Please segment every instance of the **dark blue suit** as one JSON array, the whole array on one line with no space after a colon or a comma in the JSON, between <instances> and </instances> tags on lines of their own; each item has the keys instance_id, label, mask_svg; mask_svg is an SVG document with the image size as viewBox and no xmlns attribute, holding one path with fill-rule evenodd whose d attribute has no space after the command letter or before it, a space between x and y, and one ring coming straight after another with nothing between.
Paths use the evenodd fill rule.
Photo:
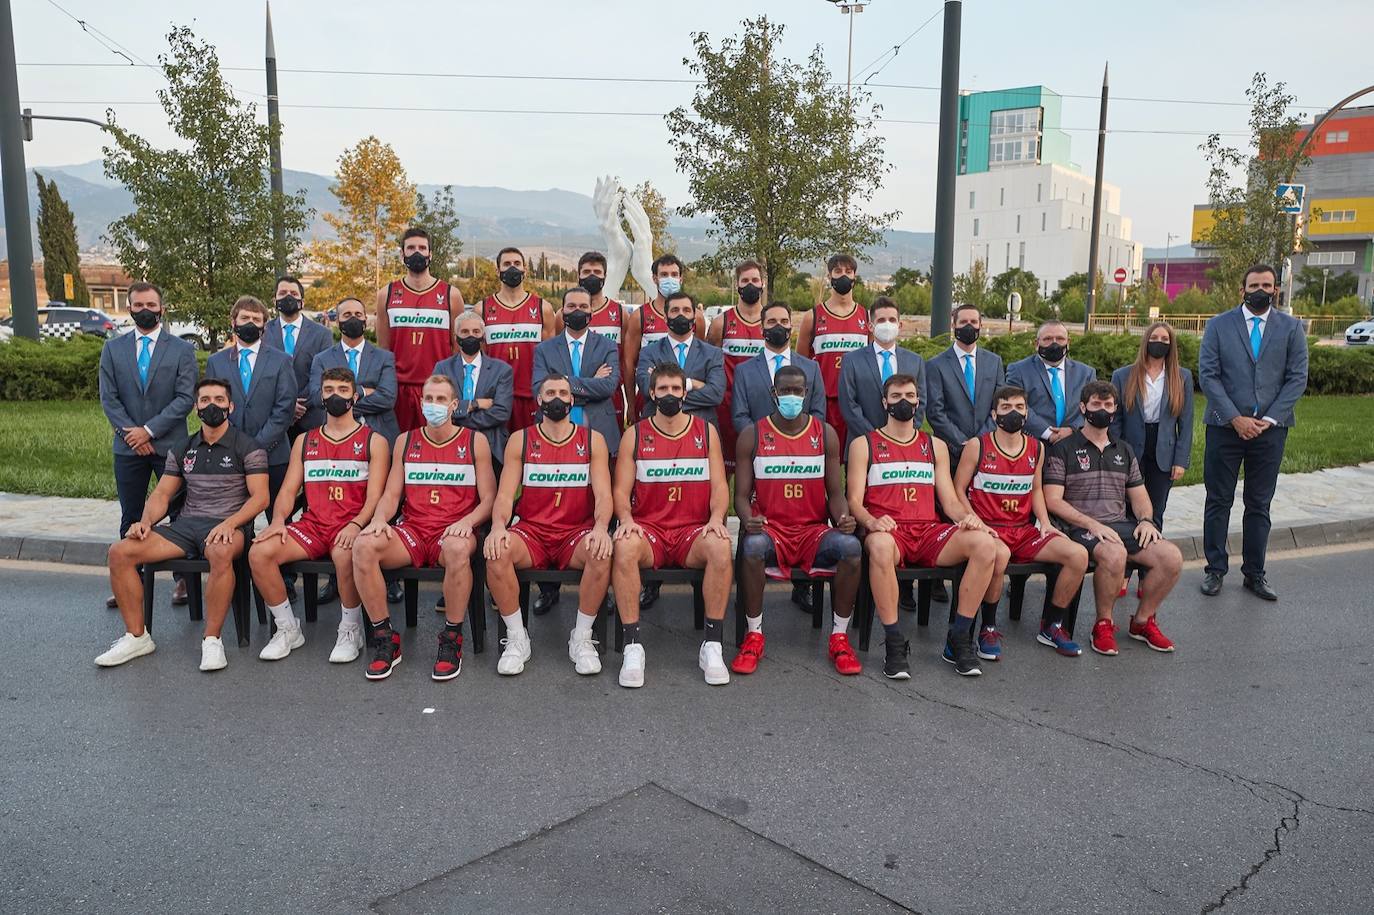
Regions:
<instances>
[{"instance_id":1,"label":"dark blue suit","mask_svg":"<svg viewBox=\"0 0 1374 915\"><path fill-rule=\"evenodd\" d=\"M451 378L454 382L458 397L454 417L455 424L483 433L489 439L494 465L503 464L505 447L509 437L508 425L513 403L513 370L508 363L482 354L473 400L492 399L492 407L484 409L476 407L474 402L462 399L465 365L462 354L458 353L439 362L434 368L434 373Z\"/></svg>"},{"instance_id":2,"label":"dark blue suit","mask_svg":"<svg viewBox=\"0 0 1374 915\"><path fill-rule=\"evenodd\" d=\"M957 468L965 442L992 429L993 393L1005 382L1001 357L980 345L974 351L974 396L970 400L963 368L963 354L951 347L941 352L926 362L927 388L921 392L927 407L927 417L934 434L948 445L951 468Z\"/></svg>"},{"instance_id":3,"label":"dark blue suit","mask_svg":"<svg viewBox=\"0 0 1374 915\"><path fill-rule=\"evenodd\" d=\"M1121 398L1112 425L1112 435L1128 444L1137 458L1154 514L1153 520L1157 528L1163 530L1163 518L1172 484L1170 476L1173 465L1188 469L1191 462L1194 414L1193 379L1190 370L1179 367L1185 395L1181 412L1177 415L1170 414L1167 385L1164 390L1157 424L1147 424L1143 412L1144 392L1129 411L1125 405L1125 389L1132 365L1117 368L1111 380Z\"/></svg>"},{"instance_id":4,"label":"dark blue suit","mask_svg":"<svg viewBox=\"0 0 1374 915\"><path fill-rule=\"evenodd\" d=\"M364 341L356 375L356 384L359 397L353 408L354 417L385 437L389 444L394 444L399 432L394 410L397 393L397 381L393 354ZM322 374L328 368L350 368L342 342L319 352L312 361L306 396L312 409L322 410ZM362 388L374 389L371 395L363 395Z\"/></svg>"},{"instance_id":5,"label":"dark blue suit","mask_svg":"<svg viewBox=\"0 0 1374 915\"><path fill-rule=\"evenodd\" d=\"M615 391L621 386L620 361L617 345L608 336L589 330L583 334L579 373L575 377L572 372L569 338L565 332L541 342L535 348L532 373L532 390L537 391L542 380L552 372L569 376L575 406L583 409L583 424L600 433L605 440L609 455L615 456L618 450L621 428L612 398ZM610 375L599 378L593 376L604 365L611 369Z\"/></svg>"},{"instance_id":6,"label":"dark blue suit","mask_svg":"<svg viewBox=\"0 0 1374 915\"><path fill-rule=\"evenodd\" d=\"M718 422L718 408L724 397L725 389L725 374L722 350L706 342L699 337L694 337L687 351L685 374L696 381L683 400L683 410L714 425ZM655 411L649 388L649 380L652 369L662 363L677 363L676 344L670 336L666 336L641 350L636 367L636 384L645 401L644 418L653 415Z\"/></svg>"},{"instance_id":7,"label":"dark blue suit","mask_svg":"<svg viewBox=\"0 0 1374 915\"><path fill-rule=\"evenodd\" d=\"M769 362L776 355L766 349L735 367L731 406L733 430L722 430L722 434L737 434L772 413L775 406ZM804 404L804 413L826 421L826 393L817 362L790 349L788 364L800 369L806 377L807 394Z\"/></svg>"},{"instance_id":8,"label":"dark blue suit","mask_svg":"<svg viewBox=\"0 0 1374 915\"><path fill-rule=\"evenodd\" d=\"M318 404L311 406L308 395L310 375L314 357L335 343L332 332L317 322L303 317L295 341L292 359L299 397L307 399L307 410L300 420L292 425L292 437L302 431L322 425L326 414ZM264 329L262 340L263 345L285 352L284 337L282 321L279 317L269 321Z\"/></svg>"},{"instance_id":9,"label":"dark blue suit","mask_svg":"<svg viewBox=\"0 0 1374 915\"><path fill-rule=\"evenodd\" d=\"M1056 425L1056 410L1046 364L1037 353L1009 365L1006 372L1006 384L1019 387L1026 391L1028 411L1026 431L1037 438L1043 438L1047 429ZM1067 357L1061 362L1064 405L1063 426L1077 429L1083 427L1084 419L1080 407L1081 392L1084 385L1097 379L1095 369Z\"/></svg>"},{"instance_id":10,"label":"dark blue suit","mask_svg":"<svg viewBox=\"0 0 1374 915\"><path fill-rule=\"evenodd\" d=\"M847 426L847 437L844 447L846 456L853 440L885 425L888 417L882 394L882 379L875 347L871 344L846 354L841 364L839 400L841 411ZM925 362L919 355L897 345L895 374L907 374L917 378L918 406L914 421L917 428L921 426L927 411L927 374Z\"/></svg>"},{"instance_id":11,"label":"dark blue suit","mask_svg":"<svg viewBox=\"0 0 1374 915\"><path fill-rule=\"evenodd\" d=\"M243 390L239 368L239 352L236 345L210 355L204 377L221 379L229 382L234 409L230 417L231 425L251 435L267 453L269 466L284 466L289 463L290 445L286 433L293 420L295 402L298 392L292 360L283 351L270 348L260 344L247 393Z\"/></svg>"}]
</instances>

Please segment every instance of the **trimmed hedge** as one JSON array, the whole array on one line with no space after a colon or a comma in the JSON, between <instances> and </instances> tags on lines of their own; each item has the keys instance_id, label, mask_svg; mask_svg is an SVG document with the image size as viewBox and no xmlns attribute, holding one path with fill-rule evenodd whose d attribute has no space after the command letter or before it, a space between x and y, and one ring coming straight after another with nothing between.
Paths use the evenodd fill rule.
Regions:
<instances>
[{"instance_id":1,"label":"trimmed hedge","mask_svg":"<svg viewBox=\"0 0 1374 915\"><path fill-rule=\"evenodd\" d=\"M99 395L99 359L105 340L91 335L81 335L70 340L43 340L37 342L17 337L0 345L0 401L57 400L97 400ZM198 367L203 375L208 354L197 350Z\"/></svg>"}]
</instances>

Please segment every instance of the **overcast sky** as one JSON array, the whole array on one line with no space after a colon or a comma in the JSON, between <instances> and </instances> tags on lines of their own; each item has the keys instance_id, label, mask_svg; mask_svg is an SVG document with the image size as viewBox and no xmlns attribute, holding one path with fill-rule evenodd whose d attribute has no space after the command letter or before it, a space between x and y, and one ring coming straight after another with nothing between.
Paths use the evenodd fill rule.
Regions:
<instances>
[{"instance_id":1,"label":"overcast sky","mask_svg":"<svg viewBox=\"0 0 1374 915\"><path fill-rule=\"evenodd\" d=\"M341 150L372 132L395 147L413 180L526 189L564 188L591 194L597 174L614 173L632 184L648 177L675 203L685 200L686 180L676 172L661 113L691 100L691 84L619 81L631 79L683 79L692 31L724 36L745 16L763 12L788 26L783 53L800 61L819 43L836 78L844 79L848 19L825 0L694 0L676 3L635 0L388 3L341 0L279 0L272 5L282 95L285 167L330 174ZM985 90L1041 83L1066 96L1063 125L1071 130L1074 160L1090 171L1094 160L1097 100L1104 60L1110 59L1114 96L1239 103L1255 69L1287 82L1309 116L1370 82L1368 49L1374 21L1369 0L1332 0L1300 5L1262 0L1164 0L1126 5L1080 0L1035 4L1005 0L970 0L964 4L961 88ZM158 70L132 66L86 67L71 65L125 63L100 43L114 41L137 60L155 63L171 24L189 24L220 51L226 75L245 100L263 103L263 6L255 1L28 0L13 6L21 101L36 112L96 117L111 105L123 125L164 144L171 138L153 93L162 83ZM1187 236L1192 204L1202 199L1205 170L1197 147L1207 132L1244 133L1248 113L1244 106L1116 100L1109 121L1120 131L1107 138L1107 179L1123 188L1123 207L1143 244L1163 246L1166 232ZM938 15L892 57L887 52L942 7L931 0L874 0L854 24L855 77L874 61L890 61L870 81L918 88L874 88L887 119L929 122L937 120L942 20ZM902 210L897 228L928 231L934 224L936 129L933 123L882 125L893 170L874 208ZM40 122L26 153L29 166L70 164L100 157L100 135L90 127ZM481 75L477 78L292 73L291 68ZM394 111L398 108L514 109L524 113ZM513 80L497 76L606 77L607 81ZM83 32L72 15L99 32Z\"/></svg>"}]
</instances>

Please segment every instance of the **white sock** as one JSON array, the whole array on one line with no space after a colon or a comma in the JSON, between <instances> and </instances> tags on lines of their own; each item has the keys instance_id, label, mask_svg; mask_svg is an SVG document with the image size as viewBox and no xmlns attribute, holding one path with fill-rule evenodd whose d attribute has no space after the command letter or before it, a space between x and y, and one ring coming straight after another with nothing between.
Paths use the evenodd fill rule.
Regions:
<instances>
[{"instance_id":1,"label":"white sock","mask_svg":"<svg viewBox=\"0 0 1374 915\"><path fill-rule=\"evenodd\" d=\"M279 629L298 626L289 601L285 601L280 604L268 606L268 609L271 613L276 624Z\"/></svg>"},{"instance_id":2,"label":"white sock","mask_svg":"<svg viewBox=\"0 0 1374 915\"><path fill-rule=\"evenodd\" d=\"M524 634L525 629L521 612L517 611L509 615L502 614L502 620L506 625L508 633L508 638L515 638Z\"/></svg>"},{"instance_id":3,"label":"white sock","mask_svg":"<svg viewBox=\"0 0 1374 915\"><path fill-rule=\"evenodd\" d=\"M749 632L762 632L763 626L762 613L756 617L750 617L746 616L747 627Z\"/></svg>"},{"instance_id":4,"label":"white sock","mask_svg":"<svg viewBox=\"0 0 1374 915\"><path fill-rule=\"evenodd\" d=\"M846 634L850 623L850 617L842 617L837 614L832 613L833 627L833 633L838 634Z\"/></svg>"},{"instance_id":5,"label":"white sock","mask_svg":"<svg viewBox=\"0 0 1374 915\"><path fill-rule=\"evenodd\" d=\"M361 627L362 617L361 606L356 607L341 607L341 616L340 627L349 626Z\"/></svg>"},{"instance_id":6,"label":"white sock","mask_svg":"<svg viewBox=\"0 0 1374 915\"><path fill-rule=\"evenodd\" d=\"M596 614L588 615L580 610L578 611L574 632L579 635L590 635L596 618Z\"/></svg>"}]
</instances>

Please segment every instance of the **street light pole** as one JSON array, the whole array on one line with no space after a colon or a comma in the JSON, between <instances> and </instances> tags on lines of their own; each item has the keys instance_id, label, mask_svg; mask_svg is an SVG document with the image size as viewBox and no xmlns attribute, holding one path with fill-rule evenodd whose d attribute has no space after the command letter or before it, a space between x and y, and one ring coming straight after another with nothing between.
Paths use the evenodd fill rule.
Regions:
<instances>
[{"instance_id":1,"label":"street light pole","mask_svg":"<svg viewBox=\"0 0 1374 915\"><path fill-rule=\"evenodd\" d=\"M268 123L270 131L270 179L272 202L273 257L278 276L287 273L287 256L284 225L284 199L281 145L281 132L277 75L277 64L269 2L266 6L266 36L265 55Z\"/></svg>"},{"instance_id":2,"label":"street light pole","mask_svg":"<svg viewBox=\"0 0 1374 915\"><path fill-rule=\"evenodd\" d=\"M846 111L852 117L853 113L852 104L852 56L854 25L854 16L862 12L865 6L870 0L827 0L839 8L841 13L849 17L848 26L847 74L846 85ZM849 190L847 184L843 191L843 204L844 208L842 224L846 238L847 234L850 200ZM849 143L848 134L846 134L846 148Z\"/></svg>"},{"instance_id":3,"label":"street light pole","mask_svg":"<svg viewBox=\"0 0 1374 915\"><path fill-rule=\"evenodd\" d=\"M938 137L935 231L935 245L931 270L932 296L930 336L935 337L949 332L952 304L954 223L955 219L955 189L958 167L959 135L959 68L962 0L946 0L944 7L944 20Z\"/></svg>"},{"instance_id":4,"label":"street light pole","mask_svg":"<svg viewBox=\"0 0 1374 915\"><path fill-rule=\"evenodd\" d=\"M1321 302L1321 306L1324 314L1324 308L1326 303L1327 283L1330 271L1329 268L1323 268L1323 282Z\"/></svg>"},{"instance_id":5,"label":"street light pole","mask_svg":"<svg viewBox=\"0 0 1374 915\"><path fill-rule=\"evenodd\" d=\"M38 340L36 281L33 272L32 238L29 217L27 177L23 145L23 124L17 84L17 70L10 0L0 0L0 189L3 193L13 330L16 335Z\"/></svg>"},{"instance_id":6,"label":"street light pole","mask_svg":"<svg viewBox=\"0 0 1374 915\"><path fill-rule=\"evenodd\" d=\"M1167 301L1168 297L1167 289L1172 238L1176 236L1171 233L1166 233L1166 255L1162 285Z\"/></svg>"}]
</instances>

